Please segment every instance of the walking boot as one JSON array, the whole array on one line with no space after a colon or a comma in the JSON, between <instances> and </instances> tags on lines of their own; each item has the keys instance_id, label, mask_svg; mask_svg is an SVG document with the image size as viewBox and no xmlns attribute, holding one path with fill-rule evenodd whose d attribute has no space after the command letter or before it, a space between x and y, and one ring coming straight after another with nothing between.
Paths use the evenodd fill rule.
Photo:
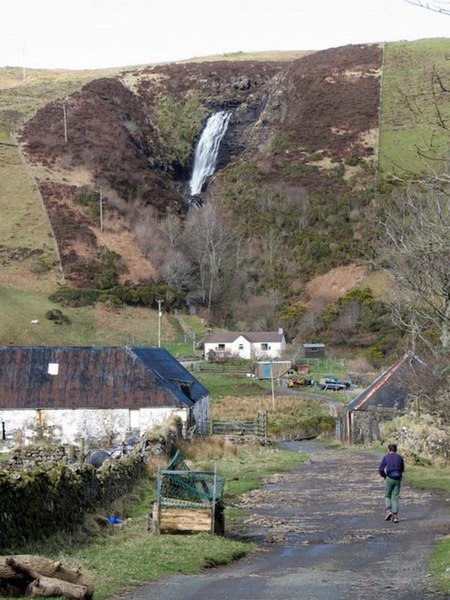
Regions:
<instances>
[{"instance_id":1,"label":"walking boot","mask_svg":"<svg viewBox=\"0 0 450 600\"><path fill-rule=\"evenodd\" d=\"M395 513L391 516L393 516L393 519L392 519L394 523L398 523L399 521L397 513Z\"/></svg>"},{"instance_id":2,"label":"walking boot","mask_svg":"<svg viewBox=\"0 0 450 600\"><path fill-rule=\"evenodd\" d=\"M390 509L388 509L384 520L386 521L390 521L392 519L393 515L393 514Z\"/></svg>"}]
</instances>

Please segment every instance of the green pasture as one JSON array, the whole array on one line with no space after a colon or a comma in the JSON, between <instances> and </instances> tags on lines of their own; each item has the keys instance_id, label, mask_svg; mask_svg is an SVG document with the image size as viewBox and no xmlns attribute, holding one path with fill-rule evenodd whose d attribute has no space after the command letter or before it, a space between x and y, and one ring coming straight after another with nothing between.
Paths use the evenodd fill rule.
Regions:
<instances>
[{"instance_id":1,"label":"green pasture","mask_svg":"<svg viewBox=\"0 0 450 600\"><path fill-rule=\"evenodd\" d=\"M382 78L379 161L379 171L383 176L392 175L405 178L428 169L432 172L443 170L445 163L442 159L448 157L449 146L448 129L450 122L450 93L441 88L450 89L450 74L448 60L450 49L450 39L443 38L391 43L385 45Z\"/></svg>"}]
</instances>

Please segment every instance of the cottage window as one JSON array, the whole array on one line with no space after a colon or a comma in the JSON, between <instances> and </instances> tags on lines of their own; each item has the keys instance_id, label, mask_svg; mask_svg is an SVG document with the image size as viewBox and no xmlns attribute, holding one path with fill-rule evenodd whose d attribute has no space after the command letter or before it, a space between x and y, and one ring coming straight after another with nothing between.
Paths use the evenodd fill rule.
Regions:
<instances>
[{"instance_id":1,"label":"cottage window","mask_svg":"<svg viewBox=\"0 0 450 600\"><path fill-rule=\"evenodd\" d=\"M269 347L267 343L261 343L261 349L262 351L266 351L269 350Z\"/></svg>"},{"instance_id":2,"label":"cottage window","mask_svg":"<svg viewBox=\"0 0 450 600\"><path fill-rule=\"evenodd\" d=\"M218 344L218 348L219 352L221 350L225 350L225 345L224 343L220 343Z\"/></svg>"},{"instance_id":3,"label":"cottage window","mask_svg":"<svg viewBox=\"0 0 450 600\"><path fill-rule=\"evenodd\" d=\"M243 350L244 348L244 346L241 342L238 347L240 349L238 350Z\"/></svg>"}]
</instances>

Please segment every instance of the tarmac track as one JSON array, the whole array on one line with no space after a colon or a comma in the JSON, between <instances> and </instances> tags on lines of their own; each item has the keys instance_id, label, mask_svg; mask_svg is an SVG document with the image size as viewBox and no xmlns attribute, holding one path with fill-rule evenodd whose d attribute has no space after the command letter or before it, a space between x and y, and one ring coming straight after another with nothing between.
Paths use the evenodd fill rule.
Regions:
<instances>
[{"instance_id":1,"label":"tarmac track","mask_svg":"<svg viewBox=\"0 0 450 600\"><path fill-rule=\"evenodd\" d=\"M426 563L435 543L450 532L449 500L445 495L415 489L403 484L398 525L384 521L383 488L377 469L381 456L373 452L332 449L313 442L290 442L283 444L291 449L308 453L311 459L290 472L274 476L262 489L249 492L240 503L252 513L239 537L260 542L260 550L231 565L208 570L199 575L177 575L139 587L121 596L121 600L342 600L351 598L357 600L435 600L443 597L438 594Z\"/></svg>"}]
</instances>

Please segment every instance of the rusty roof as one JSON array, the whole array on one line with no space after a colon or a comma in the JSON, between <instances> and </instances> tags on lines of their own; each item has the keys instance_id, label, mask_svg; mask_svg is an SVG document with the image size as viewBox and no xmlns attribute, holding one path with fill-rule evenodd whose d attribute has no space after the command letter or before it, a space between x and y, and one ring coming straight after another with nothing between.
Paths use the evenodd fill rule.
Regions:
<instances>
[{"instance_id":1,"label":"rusty roof","mask_svg":"<svg viewBox=\"0 0 450 600\"><path fill-rule=\"evenodd\" d=\"M0 348L0 409L75 408L127 408L192 406L201 398L208 395L208 390L201 384L166 350L161 348L99 347L30 347L8 346Z\"/></svg>"},{"instance_id":2,"label":"rusty roof","mask_svg":"<svg viewBox=\"0 0 450 600\"><path fill-rule=\"evenodd\" d=\"M362 392L346 406L346 411L351 412L359 410L365 410L376 407L393 408L400 410L404 410L407 406L408 396L407 384L414 371L418 369L426 368L426 365L420 357L414 353L408 352L396 363L390 367L379 376Z\"/></svg>"}]
</instances>

